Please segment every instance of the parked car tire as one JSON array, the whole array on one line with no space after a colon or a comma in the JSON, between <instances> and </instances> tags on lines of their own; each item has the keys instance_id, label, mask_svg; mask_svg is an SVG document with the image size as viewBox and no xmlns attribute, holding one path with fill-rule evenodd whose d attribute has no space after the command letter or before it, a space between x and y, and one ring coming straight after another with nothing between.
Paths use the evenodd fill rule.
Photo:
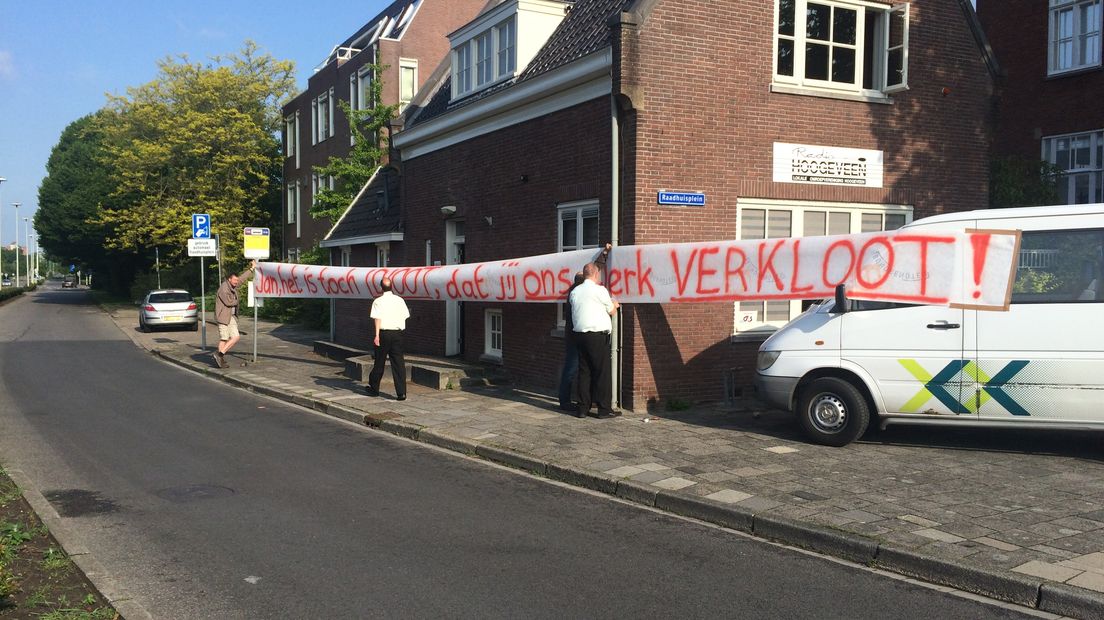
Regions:
<instances>
[{"instance_id":1,"label":"parked car tire","mask_svg":"<svg viewBox=\"0 0 1104 620\"><path fill-rule=\"evenodd\" d=\"M199 331L199 323L198 321L194 323L190 326L190 331L195 332Z\"/></svg>"},{"instance_id":2,"label":"parked car tire","mask_svg":"<svg viewBox=\"0 0 1104 620\"><path fill-rule=\"evenodd\" d=\"M870 420L870 408L863 394L856 386L844 379L833 377L823 377L813 381L801 391L798 401L797 412L801 426L808 437L816 443L837 447L847 445L862 435L866 430Z\"/></svg>"},{"instance_id":3,"label":"parked car tire","mask_svg":"<svg viewBox=\"0 0 1104 620\"><path fill-rule=\"evenodd\" d=\"M151 331L149 327L140 316L139 319L139 331L143 333L148 333Z\"/></svg>"}]
</instances>

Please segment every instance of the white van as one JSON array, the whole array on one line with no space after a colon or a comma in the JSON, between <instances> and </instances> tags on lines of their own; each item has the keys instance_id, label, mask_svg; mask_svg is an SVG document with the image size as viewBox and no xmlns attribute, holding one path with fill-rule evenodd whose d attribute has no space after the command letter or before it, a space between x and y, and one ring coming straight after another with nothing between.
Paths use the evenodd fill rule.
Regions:
<instances>
[{"instance_id":1,"label":"white van","mask_svg":"<svg viewBox=\"0 0 1104 620\"><path fill-rule=\"evenodd\" d=\"M817 303L768 338L759 349L757 375L758 394L771 405L795 412L805 432L814 442L841 447L862 435L875 414L884 424L899 423L1013 427L1030 425L1066 429L1104 428L1104 204L984 210L949 214L917 220L906 228L929 230L999 229L1023 231L1010 308L1004 312L847 299L844 291L837 290L836 299Z\"/></svg>"}]
</instances>

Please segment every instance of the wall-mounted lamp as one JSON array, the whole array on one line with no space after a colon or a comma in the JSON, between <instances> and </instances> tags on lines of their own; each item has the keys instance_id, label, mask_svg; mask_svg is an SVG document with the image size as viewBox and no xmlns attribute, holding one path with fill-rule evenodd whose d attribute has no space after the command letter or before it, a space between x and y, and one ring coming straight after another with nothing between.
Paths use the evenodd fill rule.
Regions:
<instances>
[{"instance_id":1,"label":"wall-mounted lamp","mask_svg":"<svg viewBox=\"0 0 1104 620\"><path fill-rule=\"evenodd\" d=\"M457 210L456 206L451 205L441 206L440 210L441 214L446 218L455 215Z\"/></svg>"}]
</instances>

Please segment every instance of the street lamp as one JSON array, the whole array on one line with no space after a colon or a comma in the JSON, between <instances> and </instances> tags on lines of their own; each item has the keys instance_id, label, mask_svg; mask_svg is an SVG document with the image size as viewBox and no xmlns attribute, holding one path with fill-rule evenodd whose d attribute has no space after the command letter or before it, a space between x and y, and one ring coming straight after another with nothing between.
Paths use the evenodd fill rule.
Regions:
<instances>
[{"instance_id":1,"label":"street lamp","mask_svg":"<svg viewBox=\"0 0 1104 620\"><path fill-rule=\"evenodd\" d=\"M2 249L3 245L2 240L2 199L0 199L0 275L2 275L3 267L3 263L2 259L3 255ZM6 182L6 178L0 177L0 185Z\"/></svg>"},{"instance_id":2,"label":"street lamp","mask_svg":"<svg viewBox=\"0 0 1104 620\"><path fill-rule=\"evenodd\" d=\"M30 231L29 218L24 216L23 221L25 230L26 250L28 253L26 260L25 270L26 276L24 285L29 287L31 283L30 276L30 263L31 259L30 250Z\"/></svg>"},{"instance_id":3,"label":"street lamp","mask_svg":"<svg viewBox=\"0 0 1104 620\"><path fill-rule=\"evenodd\" d=\"M16 225L15 244L15 283L16 287L20 287L19 280L19 268L18 227L19 219L18 210L22 203L18 202L13 202L12 205L16 210L16 214L15 221Z\"/></svg>"}]
</instances>

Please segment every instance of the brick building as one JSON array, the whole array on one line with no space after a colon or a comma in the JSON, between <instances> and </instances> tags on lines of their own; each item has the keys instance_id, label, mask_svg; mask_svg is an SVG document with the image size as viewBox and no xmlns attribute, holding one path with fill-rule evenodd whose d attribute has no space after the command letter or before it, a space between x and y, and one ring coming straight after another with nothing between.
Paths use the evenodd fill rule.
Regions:
<instances>
[{"instance_id":1,"label":"brick building","mask_svg":"<svg viewBox=\"0 0 1104 620\"><path fill-rule=\"evenodd\" d=\"M1060 201L1065 204L1104 203L1104 107L1100 103L1104 96L1104 66L1101 55L1104 12L1100 0L978 0L978 15L1005 75L1000 90L994 155L1048 161L1065 173L1058 183Z\"/></svg>"},{"instance_id":2,"label":"brick building","mask_svg":"<svg viewBox=\"0 0 1104 620\"><path fill-rule=\"evenodd\" d=\"M917 217L986 206L993 100L993 66L970 3L956 0L922 0L904 5L853 0L751 0L721 3L698 0L505 0L451 35L451 66L433 95L413 109L393 143L401 153L402 210L396 217L404 239L393 254L394 264L413 265L482 261L614 245L837 234L895 228ZM758 343L801 310L801 301L623 306L617 322L615 372L620 405L640 409L653 399L721 399L726 376L749 387ZM561 307L553 304L429 303L414 303L407 337L410 350L500 363L522 383L551 388L556 382L563 349ZM662 190L704 194L703 206L658 205ZM363 336L339 310L337 340L364 345ZM847 180L831 172L839 161L863 172Z\"/></svg>"},{"instance_id":3,"label":"brick building","mask_svg":"<svg viewBox=\"0 0 1104 620\"><path fill-rule=\"evenodd\" d=\"M370 98L373 76L368 65L378 64L387 68L381 77L383 105L406 105L448 54L447 33L469 21L488 0L396 0L354 34L334 47L309 78L307 89L284 106L284 184L282 223L283 258L295 262L301 252L315 247L331 228L333 222L313 220L308 211L314 195L322 187L332 187L333 179L320 177L314 173L314 167L326 164L330 158L348 156L351 144L350 125L336 102L343 99L354 109L368 109L374 105Z\"/></svg>"}]
</instances>

